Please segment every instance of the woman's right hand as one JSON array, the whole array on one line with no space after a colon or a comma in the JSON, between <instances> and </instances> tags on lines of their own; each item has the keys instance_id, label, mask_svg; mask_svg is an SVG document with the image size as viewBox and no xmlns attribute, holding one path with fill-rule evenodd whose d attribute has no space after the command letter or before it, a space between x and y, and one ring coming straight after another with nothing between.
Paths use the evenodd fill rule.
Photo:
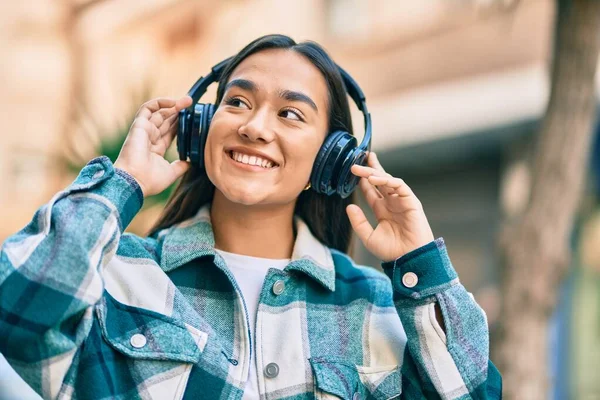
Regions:
<instances>
[{"instance_id":1,"label":"woman's right hand","mask_svg":"<svg viewBox=\"0 0 600 400\"><path fill-rule=\"evenodd\" d=\"M145 197L160 193L168 187L189 169L189 162L179 160L169 163L164 157L165 153L171 144L177 133L178 125L178 112L190 106L192 102L191 97L185 96L177 100L169 98L159 98L148 101L140 107L130 128L129 132L114 166L125 171L135 178L139 184Z\"/></svg>"}]
</instances>

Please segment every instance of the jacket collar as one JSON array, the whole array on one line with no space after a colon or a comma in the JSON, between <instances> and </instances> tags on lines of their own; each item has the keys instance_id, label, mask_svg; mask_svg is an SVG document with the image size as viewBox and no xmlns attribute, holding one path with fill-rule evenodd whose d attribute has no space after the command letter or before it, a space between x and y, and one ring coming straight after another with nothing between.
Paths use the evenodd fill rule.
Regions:
<instances>
[{"instance_id":1,"label":"jacket collar","mask_svg":"<svg viewBox=\"0 0 600 400\"><path fill-rule=\"evenodd\" d=\"M167 273L199 257L210 255L220 259L220 255L214 250L215 242L210 217L210 205L208 204L201 208L194 217L159 232L157 238L162 241L161 258L161 268ZM331 291L335 291L335 272L333 259L330 249L313 236L308 227L303 220L296 216L294 220L297 228L297 235L292 254L291 262L285 267L285 271L294 270L301 271Z\"/></svg>"}]
</instances>

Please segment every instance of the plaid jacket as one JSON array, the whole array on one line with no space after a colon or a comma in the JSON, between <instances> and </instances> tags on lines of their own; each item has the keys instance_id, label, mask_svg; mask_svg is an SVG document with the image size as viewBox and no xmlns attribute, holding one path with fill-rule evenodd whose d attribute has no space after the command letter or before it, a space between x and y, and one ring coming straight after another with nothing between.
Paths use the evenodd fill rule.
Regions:
<instances>
[{"instance_id":1,"label":"plaid jacket","mask_svg":"<svg viewBox=\"0 0 600 400\"><path fill-rule=\"evenodd\" d=\"M202 208L195 217L146 239L123 232L143 203L142 191L130 175L114 168L107 157L92 159L71 185L38 210L30 224L3 243L0 255L0 350L16 371L44 398L115 399L241 399L253 352L255 351L261 399L382 399L402 398L484 399L501 397L501 376L488 358L488 330L484 313L460 284L441 238L392 262L382 264L386 274L355 264L347 255L323 246L301 220L296 219L297 237L291 261L284 270L270 269L263 285L256 321L256 337L251 341L246 307L237 284L224 261L215 251L208 207ZM435 322L434 303L439 303L445 320L446 332Z\"/></svg>"}]
</instances>

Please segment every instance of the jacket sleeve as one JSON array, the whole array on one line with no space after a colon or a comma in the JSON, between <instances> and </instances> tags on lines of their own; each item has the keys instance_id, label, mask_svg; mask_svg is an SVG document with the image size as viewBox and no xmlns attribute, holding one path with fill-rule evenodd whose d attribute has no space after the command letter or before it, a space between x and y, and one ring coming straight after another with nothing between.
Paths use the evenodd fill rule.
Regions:
<instances>
[{"instance_id":1,"label":"jacket sleeve","mask_svg":"<svg viewBox=\"0 0 600 400\"><path fill-rule=\"evenodd\" d=\"M99 157L88 163L69 187L55 195L48 204L41 207L27 226L4 242L0 250L0 351L15 370L33 389L45 398L55 398L77 350L91 330L93 305L102 297L104 287L100 272L115 253L122 233L142 206L143 196L138 184L132 177L123 171L115 169L107 157Z\"/></svg>"},{"instance_id":2,"label":"jacket sleeve","mask_svg":"<svg viewBox=\"0 0 600 400\"><path fill-rule=\"evenodd\" d=\"M460 283L457 274L450 261L443 239L440 238L393 261L381 264L385 273L392 281L394 305L399 315L407 336L407 352L403 369L403 395L412 392L428 398L461 399L465 398L482 399L499 399L502 394L502 382L499 372L489 359L489 333L485 314L472 297ZM445 326L445 333L435 318L435 303L441 308Z\"/></svg>"}]
</instances>

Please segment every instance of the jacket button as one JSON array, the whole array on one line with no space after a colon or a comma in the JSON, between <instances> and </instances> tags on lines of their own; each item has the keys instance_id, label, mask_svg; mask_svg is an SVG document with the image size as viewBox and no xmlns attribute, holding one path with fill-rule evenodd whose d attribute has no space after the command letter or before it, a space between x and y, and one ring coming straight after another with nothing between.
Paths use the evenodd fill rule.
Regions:
<instances>
[{"instance_id":1,"label":"jacket button","mask_svg":"<svg viewBox=\"0 0 600 400\"><path fill-rule=\"evenodd\" d=\"M146 338L144 335L140 334L135 334L131 337L130 342L130 344L135 348L141 348L145 346L147 342Z\"/></svg>"},{"instance_id":2,"label":"jacket button","mask_svg":"<svg viewBox=\"0 0 600 400\"><path fill-rule=\"evenodd\" d=\"M352 398L354 400L361 400L361 397L359 393L357 392L355 392Z\"/></svg>"},{"instance_id":3,"label":"jacket button","mask_svg":"<svg viewBox=\"0 0 600 400\"><path fill-rule=\"evenodd\" d=\"M105 171L103 170L98 170L98 171L94 173L92 177L93 179L97 179L101 177L105 174Z\"/></svg>"},{"instance_id":4,"label":"jacket button","mask_svg":"<svg viewBox=\"0 0 600 400\"><path fill-rule=\"evenodd\" d=\"M269 363L265 368L265 376L268 378L274 378L278 376L279 372L279 366L275 363Z\"/></svg>"},{"instance_id":5,"label":"jacket button","mask_svg":"<svg viewBox=\"0 0 600 400\"><path fill-rule=\"evenodd\" d=\"M277 280L273 285L272 290L275 295L279 295L282 294L285 288L285 282L282 280Z\"/></svg>"},{"instance_id":6,"label":"jacket button","mask_svg":"<svg viewBox=\"0 0 600 400\"><path fill-rule=\"evenodd\" d=\"M416 286L418 282L418 278L416 274L412 272L407 272L407 273L403 275L402 280L403 285L408 288L412 288Z\"/></svg>"}]
</instances>

